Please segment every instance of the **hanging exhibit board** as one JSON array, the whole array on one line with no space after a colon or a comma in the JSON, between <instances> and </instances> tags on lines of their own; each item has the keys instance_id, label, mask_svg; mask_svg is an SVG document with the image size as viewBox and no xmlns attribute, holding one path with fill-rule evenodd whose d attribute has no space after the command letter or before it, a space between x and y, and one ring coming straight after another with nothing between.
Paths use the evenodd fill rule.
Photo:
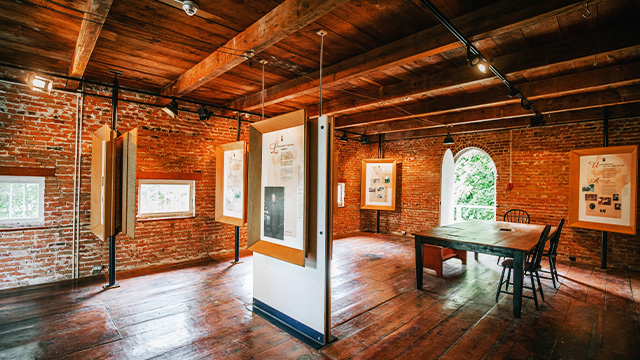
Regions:
<instances>
[{"instance_id":1,"label":"hanging exhibit board","mask_svg":"<svg viewBox=\"0 0 640 360\"><path fill-rule=\"evenodd\" d=\"M92 134L92 152L91 175L91 215L90 222L91 232L103 241L115 233L115 210L113 198L115 191L114 185L116 148L115 144L116 132L112 130L108 125L105 125Z\"/></svg>"},{"instance_id":2,"label":"hanging exhibit board","mask_svg":"<svg viewBox=\"0 0 640 360\"><path fill-rule=\"evenodd\" d=\"M569 206L569 226L590 229L630 234L636 234L637 188L637 153L638 145L577 150L570 151Z\"/></svg>"},{"instance_id":3,"label":"hanging exhibit board","mask_svg":"<svg viewBox=\"0 0 640 360\"><path fill-rule=\"evenodd\" d=\"M222 145L216 147L216 193L215 216L216 221L242 227L246 223L247 181L247 147L245 141L240 141Z\"/></svg>"},{"instance_id":4,"label":"hanging exhibit board","mask_svg":"<svg viewBox=\"0 0 640 360\"><path fill-rule=\"evenodd\" d=\"M397 160L393 159L362 159L361 187L361 209L386 210L395 211L396 177Z\"/></svg>"},{"instance_id":5,"label":"hanging exhibit board","mask_svg":"<svg viewBox=\"0 0 640 360\"><path fill-rule=\"evenodd\" d=\"M260 252L255 252L253 260L253 311L312 347L317 348L327 344L331 340L330 263L329 251L332 234L332 202L333 196L331 151L333 143L332 119L323 116L317 119L308 119L307 133L308 154L305 158L308 170L308 220L307 227L308 255L303 266ZM259 224L253 223L252 216L258 216L261 222L264 209L261 204L257 211L249 204L248 231L252 226L254 236L259 233ZM259 195L261 190L256 186L250 175L248 195L251 203L252 191ZM254 137L253 133L251 139L252 148L249 167L251 172L254 167ZM270 182L263 186L271 186Z\"/></svg>"},{"instance_id":6,"label":"hanging exhibit board","mask_svg":"<svg viewBox=\"0 0 640 360\"><path fill-rule=\"evenodd\" d=\"M298 265L303 267L306 252L307 188L307 119L305 109L265 120L250 125L250 143L253 149L249 155L248 198L248 216L247 241L249 250L266 255Z\"/></svg>"},{"instance_id":7,"label":"hanging exhibit board","mask_svg":"<svg viewBox=\"0 0 640 360\"><path fill-rule=\"evenodd\" d=\"M136 220L136 168L137 138L137 127L131 130L122 134L116 138L116 158L115 197L116 201L115 208L115 212L116 228L133 239Z\"/></svg>"}]
</instances>

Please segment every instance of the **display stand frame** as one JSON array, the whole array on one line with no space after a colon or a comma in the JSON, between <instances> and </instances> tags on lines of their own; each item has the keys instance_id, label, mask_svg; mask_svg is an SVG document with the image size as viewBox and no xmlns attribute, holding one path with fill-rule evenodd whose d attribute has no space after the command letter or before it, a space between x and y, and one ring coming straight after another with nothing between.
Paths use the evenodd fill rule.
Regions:
<instances>
[{"instance_id":1,"label":"display stand frame","mask_svg":"<svg viewBox=\"0 0 640 360\"><path fill-rule=\"evenodd\" d=\"M248 162L247 155L247 146L244 140L235 142L216 146L216 184L215 219L216 221L237 226L243 226L246 224L247 214L247 166ZM224 214L224 189L225 191L224 182L225 167L224 158L225 153L226 151L242 150L242 179L243 183L242 204L242 217L237 217L229 216Z\"/></svg>"}]
</instances>

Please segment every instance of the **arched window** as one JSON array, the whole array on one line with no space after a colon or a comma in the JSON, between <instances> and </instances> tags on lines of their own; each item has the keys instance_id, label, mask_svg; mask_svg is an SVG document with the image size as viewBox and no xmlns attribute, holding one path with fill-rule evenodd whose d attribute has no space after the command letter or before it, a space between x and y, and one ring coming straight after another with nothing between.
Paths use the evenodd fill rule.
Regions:
<instances>
[{"instance_id":1,"label":"arched window","mask_svg":"<svg viewBox=\"0 0 640 360\"><path fill-rule=\"evenodd\" d=\"M488 220L495 220L496 208L496 169L495 164L489 155L481 149L472 147L460 151L454 159L449 149L443 158L441 196L441 226L454 222L477 219Z\"/></svg>"}]
</instances>

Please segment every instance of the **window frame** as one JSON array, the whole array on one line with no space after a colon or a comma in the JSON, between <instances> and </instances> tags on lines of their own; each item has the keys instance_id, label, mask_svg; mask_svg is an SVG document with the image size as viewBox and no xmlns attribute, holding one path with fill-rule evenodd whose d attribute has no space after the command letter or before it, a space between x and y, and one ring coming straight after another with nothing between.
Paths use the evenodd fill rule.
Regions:
<instances>
[{"instance_id":1,"label":"window frame","mask_svg":"<svg viewBox=\"0 0 640 360\"><path fill-rule=\"evenodd\" d=\"M138 179L138 208L136 214L137 221L148 221L159 220L176 219L195 218L195 202L196 184L195 180L165 179ZM142 189L145 184L181 185L190 185L189 211L154 213L140 213L141 208L139 202L142 197Z\"/></svg>"},{"instance_id":2,"label":"window frame","mask_svg":"<svg viewBox=\"0 0 640 360\"><path fill-rule=\"evenodd\" d=\"M14 175L6 176L2 175L0 178L0 183L7 184L24 183L22 184L32 183L36 183L39 185L38 194L38 216L34 218L16 218L0 219L0 226L33 226L44 225L45 221L44 216L44 207L45 201L44 197L45 189L45 176L12 176Z\"/></svg>"}]
</instances>

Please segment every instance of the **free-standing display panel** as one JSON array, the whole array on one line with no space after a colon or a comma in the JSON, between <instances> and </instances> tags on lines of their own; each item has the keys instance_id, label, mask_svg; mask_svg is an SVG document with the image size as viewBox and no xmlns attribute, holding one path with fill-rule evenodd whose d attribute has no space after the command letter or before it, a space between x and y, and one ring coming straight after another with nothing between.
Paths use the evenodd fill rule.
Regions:
<instances>
[{"instance_id":1,"label":"free-standing display panel","mask_svg":"<svg viewBox=\"0 0 640 360\"><path fill-rule=\"evenodd\" d=\"M222 145L216 147L216 193L215 216L216 221L231 224L237 226L242 226L246 223L247 181L247 147L245 141L240 141Z\"/></svg>"},{"instance_id":2,"label":"free-standing display panel","mask_svg":"<svg viewBox=\"0 0 640 360\"><path fill-rule=\"evenodd\" d=\"M92 152L91 175L91 216L90 221L91 231L103 241L115 233L115 210L113 198L115 191L115 166L116 148L115 143L116 133L107 125L105 125L92 134Z\"/></svg>"},{"instance_id":3,"label":"free-standing display panel","mask_svg":"<svg viewBox=\"0 0 640 360\"><path fill-rule=\"evenodd\" d=\"M298 265L303 266L307 249L307 185L308 165L306 160L308 152L307 137L307 122L306 109L250 124L250 142L252 150L249 154L247 234L248 248L253 251Z\"/></svg>"},{"instance_id":4,"label":"free-standing display panel","mask_svg":"<svg viewBox=\"0 0 640 360\"><path fill-rule=\"evenodd\" d=\"M386 210L395 211L396 193L396 178L397 160L393 159L362 159L361 186L361 209Z\"/></svg>"},{"instance_id":5,"label":"free-standing display panel","mask_svg":"<svg viewBox=\"0 0 640 360\"><path fill-rule=\"evenodd\" d=\"M137 138L137 127L131 130L122 134L116 138L116 169L115 186L116 192L115 197L116 201L115 212L116 227L123 233L128 235L129 237L134 238L135 225L136 221L136 170Z\"/></svg>"},{"instance_id":6,"label":"free-standing display panel","mask_svg":"<svg viewBox=\"0 0 640 360\"><path fill-rule=\"evenodd\" d=\"M636 234L637 188L637 166L638 160L637 153L638 145L628 146L607 147L591 149L576 150L570 151L569 206L569 226L590 229L630 234Z\"/></svg>"}]
</instances>

